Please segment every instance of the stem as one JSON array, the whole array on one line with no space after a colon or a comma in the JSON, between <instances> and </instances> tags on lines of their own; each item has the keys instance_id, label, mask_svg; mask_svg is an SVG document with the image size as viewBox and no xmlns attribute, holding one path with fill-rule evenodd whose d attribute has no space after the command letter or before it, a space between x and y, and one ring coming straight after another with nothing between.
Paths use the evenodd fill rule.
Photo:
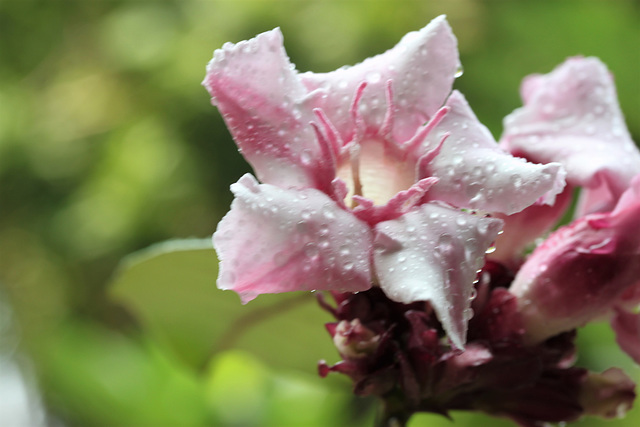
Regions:
<instances>
[{"instance_id":1,"label":"stem","mask_svg":"<svg viewBox=\"0 0 640 427\"><path fill-rule=\"evenodd\" d=\"M375 421L375 427L405 427L412 414L403 404L401 399L390 397L388 397L382 401L381 409Z\"/></svg>"}]
</instances>

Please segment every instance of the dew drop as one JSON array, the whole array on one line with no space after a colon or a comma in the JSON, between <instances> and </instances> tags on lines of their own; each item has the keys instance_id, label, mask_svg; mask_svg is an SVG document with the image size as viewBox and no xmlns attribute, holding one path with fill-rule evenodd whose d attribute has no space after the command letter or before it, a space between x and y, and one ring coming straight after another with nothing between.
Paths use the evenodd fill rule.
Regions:
<instances>
[{"instance_id":1,"label":"dew drop","mask_svg":"<svg viewBox=\"0 0 640 427\"><path fill-rule=\"evenodd\" d=\"M366 78L367 82L371 83L375 83L379 82L382 78L381 74L378 72L370 72L372 73L368 73L365 78Z\"/></svg>"},{"instance_id":2,"label":"dew drop","mask_svg":"<svg viewBox=\"0 0 640 427\"><path fill-rule=\"evenodd\" d=\"M459 155L454 155L452 159L452 164L455 165L461 164L463 160L463 157Z\"/></svg>"},{"instance_id":3,"label":"dew drop","mask_svg":"<svg viewBox=\"0 0 640 427\"><path fill-rule=\"evenodd\" d=\"M303 150L301 154L300 155L300 161L305 165L310 165L311 163L312 158L312 154L310 150Z\"/></svg>"},{"instance_id":4,"label":"dew drop","mask_svg":"<svg viewBox=\"0 0 640 427\"><path fill-rule=\"evenodd\" d=\"M310 244L305 245L304 251L305 255L309 258L314 258L318 256L318 249L316 245L312 243L308 243Z\"/></svg>"},{"instance_id":5,"label":"dew drop","mask_svg":"<svg viewBox=\"0 0 640 427\"><path fill-rule=\"evenodd\" d=\"M474 317L474 312L472 308L468 308L464 310L464 314L465 320L469 320Z\"/></svg>"},{"instance_id":6,"label":"dew drop","mask_svg":"<svg viewBox=\"0 0 640 427\"><path fill-rule=\"evenodd\" d=\"M463 66L460 64L459 64L454 75L455 78L458 78L462 76L464 72Z\"/></svg>"},{"instance_id":7,"label":"dew drop","mask_svg":"<svg viewBox=\"0 0 640 427\"><path fill-rule=\"evenodd\" d=\"M513 185L515 189L519 189L522 185L522 179L519 175L515 175L515 174L511 176L511 182Z\"/></svg>"},{"instance_id":8,"label":"dew drop","mask_svg":"<svg viewBox=\"0 0 640 427\"><path fill-rule=\"evenodd\" d=\"M298 232L302 233L306 233L308 230L308 226L306 222L304 221L300 221L296 224L296 228Z\"/></svg>"},{"instance_id":9,"label":"dew drop","mask_svg":"<svg viewBox=\"0 0 640 427\"><path fill-rule=\"evenodd\" d=\"M326 205L327 206L323 207L323 214L326 219L335 219L336 217L336 216L331 207L332 206Z\"/></svg>"}]
</instances>

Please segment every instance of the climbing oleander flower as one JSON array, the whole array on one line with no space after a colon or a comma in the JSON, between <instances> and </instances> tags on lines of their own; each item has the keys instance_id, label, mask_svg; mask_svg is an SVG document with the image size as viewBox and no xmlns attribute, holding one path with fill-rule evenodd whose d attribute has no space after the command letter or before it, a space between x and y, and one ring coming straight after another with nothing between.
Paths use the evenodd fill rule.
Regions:
<instances>
[{"instance_id":1,"label":"climbing oleander flower","mask_svg":"<svg viewBox=\"0 0 640 427\"><path fill-rule=\"evenodd\" d=\"M556 231L531 254L519 270L510 290L518 297L530 341L538 342L563 331L570 330L600 316L614 314L613 323L622 349L628 352L636 361L640 361L640 338L634 315L624 310L640 303L640 220L640 152L631 139L620 110L611 74L597 58L571 58L547 75L532 75L523 81L522 94L525 105L506 118L501 144L514 154L539 162L558 161L566 168L568 185L564 193L576 187L583 187L574 222ZM505 218L505 233L523 245L538 236L518 231L526 221ZM545 208L550 214L546 225L563 213L564 209ZM530 218L532 207L513 216ZM543 216L537 219L538 223L545 221Z\"/></svg>"},{"instance_id":2,"label":"climbing oleander flower","mask_svg":"<svg viewBox=\"0 0 640 427\"><path fill-rule=\"evenodd\" d=\"M400 303L429 302L454 348L464 348L476 271L484 264L484 255L500 231L503 222L488 213L514 214L535 203L552 204L564 186L564 171L558 163L535 164L513 157L500 148L486 128L479 123L462 95L451 87L460 67L456 40L444 17L438 17L420 31L408 34L392 49L352 67L344 67L329 73L298 73L285 54L279 29L264 33L249 41L225 45L213 54L204 83L240 149L261 182L247 174L231 187L235 197L230 211L220 223L213 239L221 263L218 287L237 291L245 302L260 294L301 290L362 291L379 286L390 299Z\"/></svg>"},{"instance_id":3,"label":"climbing oleander flower","mask_svg":"<svg viewBox=\"0 0 640 427\"><path fill-rule=\"evenodd\" d=\"M632 181L632 185L623 195L612 212L589 214L556 231L534 251L518 272L509 290L519 298L520 311L525 321L528 338L536 343L562 332L573 329L601 316L622 303L622 297L625 291L640 284L640 175Z\"/></svg>"},{"instance_id":4,"label":"climbing oleander flower","mask_svg":"<svg viewBox=\"0 0 640 427\"><path fill-rule=\"evenodd\" d=\"M603 63L596 58L575 57L569 59L547 75L531 75L524 80L521 90L524 106L505 118L505 129L500 144L515 155L540 163L561 162L567 173L567 183L573 187L583 187L578 216L589 213L611 211L622 194L629 186L633 177L640 173L640 154L627 129L619 106L612 76Z\"/></svg>"}]
</instances>

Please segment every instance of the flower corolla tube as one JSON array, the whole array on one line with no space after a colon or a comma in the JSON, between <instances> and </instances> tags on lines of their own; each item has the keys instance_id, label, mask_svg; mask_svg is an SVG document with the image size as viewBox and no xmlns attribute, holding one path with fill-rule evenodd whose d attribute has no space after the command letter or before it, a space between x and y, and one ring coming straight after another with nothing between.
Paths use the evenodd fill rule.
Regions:
<instances>
[{"instance_id":1,"label":"flower corolla tube","mask_svg":"<svg viewBox=\"0 0 640 427\"><path fill-rule=\"evenodd\" d=\"M204 83L240 149L259 179L247 174L231 187L235 197L229 213L221 220L213 239L220 261L219 288L237 291L245 303L260 294L302 290L363 291L378 285L391 300L404 303L429 301L453 345L463 349L476 273L483 265L485 253L502 228L502 220L492 217L491 213L514 214L537 202L552 203L564 185L564 172L559 163L535 164L513 156L501 149L471 110L462 94L451 87L460 69L456 40L445 18L438 17L420 31L407 34L393 49L355 65L327 73L299 73L286 56L279 28L238 44L226 44L213 54Z\"/></svg>"}]
</instances>

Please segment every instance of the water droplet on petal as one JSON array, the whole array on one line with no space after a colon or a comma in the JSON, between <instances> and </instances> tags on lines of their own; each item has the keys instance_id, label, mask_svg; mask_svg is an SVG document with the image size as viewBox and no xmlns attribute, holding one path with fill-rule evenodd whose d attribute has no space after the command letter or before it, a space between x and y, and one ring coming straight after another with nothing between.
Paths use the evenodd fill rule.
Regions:
<instances>
[{"instance_id":1,"label":"water droplet on petal","mask_svg":"<svg viewBox=\"0 0 640 427\"><path fill-rule=\"evenodd\" d=\"M458 78L462 76L464 72L463 66L460 64L459 64L454 75L455 78Z\"/></svg>"},{"instance_id":2,"label":"water droplet on petal","mask_svg":"<svg viewBox=\"0 0 640 427\"><path fill-rule=\"evenodd\" d=\"M300 161L305 165L310 165L312 160L312 154L310 150L303 150L301 154L300 155Z\"/></svg>"},{"instance_id":3,"label":"water droplet on petal","mask_svg":"<svg viewBox=\"0 0 640 427\"><path fill-rule=\"evenodd\" d=\"M376 83L380 81L382 77L380 73L378 72L370 72L372 73L368 73L365 77L368 83Z\"/></svg>"},{"instance_id":4,"label":"water droplet on petal","mask_svg":"<svg viewBox=\"0 0 640 427\"><path fill-rule=\"evenodd\" d=\"M474 317L474 312L472 308L468 308L464 310L464 316L465 320L469 320Z\"/></svg>"},{"instance_id":5,"label":"water droplet on petal","mask_svg":"<svg viewBox=\"0 0 640 427\"><path fill-rule=\"evenodd\" d=\"M331 207L332 206L327 205L323 207L323 214L325 218L330 219L335 219L336 216Z\"/></svg>"},{"instance_id":6,"label":"water droplet on petal","mask_svg":"<svg viewBox=\"0 0 640 427\"><path fill-rule=\"evenodd\" d=\"M514 188L519 189L522 185L522 178L518 175L512 175L511 178L511 183L513 184Z\"/></svg>"},{"instance_id":7,"label":"water droplet on petal","mask_svg":"<svg viewBox=\"0 0 640 427\"><path fill-rule=\"evenodd\" d=\"M312 243L308 243L310 244L305 245L304 251L306 256L309 258L314 258L318 256L318 249L316 245Z\"/></svg>"}]
</instances>

